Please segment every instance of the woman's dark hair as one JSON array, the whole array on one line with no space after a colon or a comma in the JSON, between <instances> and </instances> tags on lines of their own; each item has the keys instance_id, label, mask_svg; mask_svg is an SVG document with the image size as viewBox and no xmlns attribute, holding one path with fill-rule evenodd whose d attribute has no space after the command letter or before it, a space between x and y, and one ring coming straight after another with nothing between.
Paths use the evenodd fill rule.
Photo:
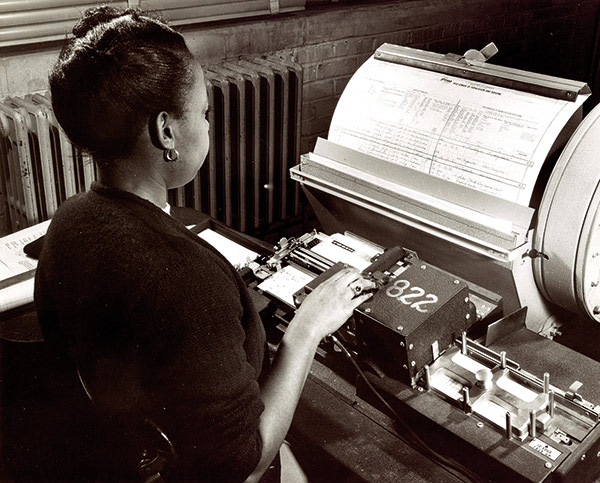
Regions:
<instances>
[{"instance_id":1,"label":"woman's dark hair","mask_svg":"<svg viewBox=\"0 0 600 483\"><path fill-rule=\"evenodd\" d=\"M193 57L181 35L161 21L136 9L121 10L113 7L102 6L89 9L73 29L74 38L65 45L49 77L53 108L58 121L72 142L81 149L93 155L96 160L105 162L127 155L143 129L147 128L150 118L162 111L167 111L178 117L184 113L185 94L194 81L192 65Z\"/></svg>"}]
</instances>

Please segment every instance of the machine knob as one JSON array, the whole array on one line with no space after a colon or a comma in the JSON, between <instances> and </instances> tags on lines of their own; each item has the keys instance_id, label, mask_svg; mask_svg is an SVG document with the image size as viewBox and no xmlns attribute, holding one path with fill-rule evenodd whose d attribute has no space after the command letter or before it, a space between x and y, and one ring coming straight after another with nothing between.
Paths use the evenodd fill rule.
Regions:
<instances>
[{"instance_id":1,"label":"machine knob","mask_svg":"<svg viewBox=\"0 0 600 483\"><path fill-rule=\"evenodd\" d=\"M493 385L492 378L493 380L493 375L492 371L488 368L480 369L476 374L476 385L480 388L487 390L491 389Z\"/></svg>"}]
</instances>

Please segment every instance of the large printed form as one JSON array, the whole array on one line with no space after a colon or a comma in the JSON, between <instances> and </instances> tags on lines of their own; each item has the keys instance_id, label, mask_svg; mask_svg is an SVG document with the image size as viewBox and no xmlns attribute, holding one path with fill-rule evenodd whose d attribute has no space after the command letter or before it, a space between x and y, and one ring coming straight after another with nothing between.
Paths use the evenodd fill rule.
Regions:
<instances>
[{"instance_id":1,"label":"large printed form","mask_svg":"<svg viewBox=\"0 0 600 483\"><path fill-rule=\"evenodd\" d=\"M0 313L33 302L35 270L37 266L37 260L27 256L24 250L26 245L45 235L51 220L49 220L0 238Z\"/></svg>"},{"instance_id":2,"label":"large printed form","mask_svg":"<svg viewBox=\"0 0 600 483\"><path fill-rule=\"evenodd\" d=\"M553 144L565 125L589 95L578 95L576 101L561 100L456 77L446 74L371 58L358 69L345 89L337 106L331 124L328 139L334 143L403 166L445 179L524 206L528 205L538 176Z\"/></svg>"}]
</instances>

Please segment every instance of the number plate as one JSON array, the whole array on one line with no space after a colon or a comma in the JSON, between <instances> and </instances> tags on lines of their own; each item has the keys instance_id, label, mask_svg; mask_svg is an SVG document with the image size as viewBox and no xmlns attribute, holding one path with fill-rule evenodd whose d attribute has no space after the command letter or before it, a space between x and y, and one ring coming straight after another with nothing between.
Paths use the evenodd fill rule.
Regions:
<instances>
[{"instance_id":1,"label":"number plate","mask_svg":"<svg viewBox=\"0 0 600 483\"><path fill-rule=\"evenodd\" d=\"M384 287L366 304L370 309L370 316L374 318L379 322L402 334L409 334L413 328L420 326L424 321L437 311L464 289L465 283L455 283L453 277L430 266L423 263L412 265L397 278Z\"/></svg>"}]
</instances>

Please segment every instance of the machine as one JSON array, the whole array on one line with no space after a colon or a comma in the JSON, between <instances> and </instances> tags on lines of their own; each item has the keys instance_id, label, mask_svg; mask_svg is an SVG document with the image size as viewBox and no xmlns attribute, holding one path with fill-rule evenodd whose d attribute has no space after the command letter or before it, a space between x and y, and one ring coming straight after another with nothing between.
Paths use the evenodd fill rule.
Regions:
<instances>
[{"instance_id":1,"label":"machine","mask_svg":"<svg viewBox=\"0 0 600 483\"><path fill-rule=\"evenodd\" d=\"M331 337L335 349L363 369L356 383L356 395L395 417L418 421L436 436L423 445L435 455L444 448L472 475L488 481L592 481L600 475L600 363L552 340L565 324L576 318L593 327L600 319L600 174L596 143L600 136L599 107L582 119L583 105L591 93L586 84L487 64L493 46L461 56L435 54L385 43L359 69L347 85L336 108L327 140L321 138L291 171L292 178L301 184L323 230L280 242L270 254L260 256L246 266L252 290L272 301L282 313L291 313L313 288L345 265L352 265L377 284L373 297L358 308L346 326Z\"/></svg>"}]
</instances>

